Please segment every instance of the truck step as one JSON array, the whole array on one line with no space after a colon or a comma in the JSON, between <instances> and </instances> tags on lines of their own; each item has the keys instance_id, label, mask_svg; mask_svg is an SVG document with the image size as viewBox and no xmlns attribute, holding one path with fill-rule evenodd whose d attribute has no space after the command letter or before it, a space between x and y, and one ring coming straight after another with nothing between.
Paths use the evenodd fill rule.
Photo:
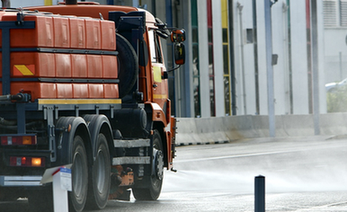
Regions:
<instances>
[{"instance_id":1,"label":"truck step","mask_svg":"<svg viewBox=\"0 0 347 212\"><path fill-rule=\"evenodd\" d=\"M42 178L42 176L0 176L0 185L3 186L42 186L40 182Z\"/></svg>"},{"instance_id":2,"label":"truck step","mask_svg":"<svg viewBox=\"0 0 347 212\"><path fill-rule=\"evenodd\" d=\"M150 145L150 139L131 139L129 140L114 140L114 147L117 148L132 148L145 147L149 147Z\"/></svg>"},{"instance_id":3,"label":"truck step","mask_svg":"<svg viewBox=\"0 0 347 212\"><path fill-rule=\"evenodd\" d=\"M116 165L133 164L150 164L150 156L139 156L135 157L119 157L113 158L112 165Z\"/></svg>"}]
</instances>

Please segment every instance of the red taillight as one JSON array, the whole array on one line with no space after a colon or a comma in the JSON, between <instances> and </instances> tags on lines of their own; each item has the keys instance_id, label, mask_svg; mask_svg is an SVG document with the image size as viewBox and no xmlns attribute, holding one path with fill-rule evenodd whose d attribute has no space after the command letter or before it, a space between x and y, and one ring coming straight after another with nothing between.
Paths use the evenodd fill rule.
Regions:
<instances>
[{"instance_id":1,"label":"red taillight","mask_svg":"<svg viewBox=\"0 0 347 212\"><path fill-rule=\"evenodd\" d=\"M45 158L43 157L10 157L10 166L28 167L44 167L45 165Z\"/></svg>"},{"instance_id":2,"label":"red taillight","mask_svg":"<svg viewBox=\"0 0 347 212\"><path fill-rule=\"evenodd\" d=\"M35 135L8 135L6 136L1 136L1 145L36 145L37 143L37 139Z\"/></svg>"}]
</instances>

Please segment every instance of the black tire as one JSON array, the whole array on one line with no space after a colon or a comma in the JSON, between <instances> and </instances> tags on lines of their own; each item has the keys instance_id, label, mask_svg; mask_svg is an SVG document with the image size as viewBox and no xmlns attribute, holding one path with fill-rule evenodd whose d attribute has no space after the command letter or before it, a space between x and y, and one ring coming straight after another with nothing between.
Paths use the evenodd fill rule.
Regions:
<instances>
[{"instance_id":1,"label":"black tire","mask_svg":"<svg viewBox=\"0 0 347 212\"><path fill-rule=\"evenodd\" d=\"M71 169L72 175L72 192L69 192L69 205L70 211L74 211L79 212L83 210L85 206L87 198L88 186L88 166L87 155L84 143L82 137L76 134L73 141L73 145L69 160L72 165Z\"/></svg>"},{"instance_id":2,"label":"black tire","mask_svg":"<svg viewBox=\"0 0 347 212\"><path fill-rule=\"evenodd\" d=\"M157 200L161 192L162 185L163 181L163 172L164 166L163 147L160 135L158 131L154 129L153 140L153 156L152 160L153 160L152 174L147 182L142 182L140 183L145 183L145 188L132 188L133 194L136 200Z\"/></svg>"},{"instance_id":3,"label":"black tire","mask_svg":"<svg viewBox=\"0 0 347 212\"><path fill-rule=\"evenodd\" d=\"M97 138L96 151L96 159L93 164L91 172L87 205L88 209L102 209L106 206L110 190L111 163L110 154L106 138L104 134L99 134Z\"/></svg>"},{"instance_id":4,"label":"black tire","mask_svg":"<svg viewBox=\"0 0 347 212\"><path fill-rule=\"evenodd\" d=\"M118 79L120 80L119 85L119 97L121 98L127 95L131 90L135 84L138 74L138 60L137 55L131 44L129 43L127 39L120 35L116 33L116 40L117 44L116 46L118 53Z\"/></svg>"}]
</instances>

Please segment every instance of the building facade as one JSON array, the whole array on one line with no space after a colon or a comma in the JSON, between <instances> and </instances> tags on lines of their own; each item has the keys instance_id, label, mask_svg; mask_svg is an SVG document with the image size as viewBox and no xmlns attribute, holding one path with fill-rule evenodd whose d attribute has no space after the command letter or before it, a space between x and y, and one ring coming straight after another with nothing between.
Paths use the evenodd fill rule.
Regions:
<instances>
[{"instance_id":1,"label":"building facade","mask_svg":"<svg viewBox=\"0 0 347 212\"><path fill-rule=\"evenodd\" d=\"M169 75L170 95L175 115L179 117L215 117L237 115L268 115L268 80L266 58L267 47L265 41L265 25L270 20L265 20L265 9L264 0L164 0L160 1L152 0L95 0L103 4L113 4L133 6L147 9L171 27L184 28L187 34L186 47L186 64ZM326 113L326 96L324 84L330 81L335 81L347 76L347 72L343 68L347 62L344 58L347 53L345 33L347 4L347 0L317 0L317 46L312 46L312 19L311 0L299 1L295 0L279 0L271 6L272 42L272 50L278 62L273 66L274 96L275 114L308 114L313 112L313 95L319 96L319 113ZM172 56L172 46L168 41L164 47L168 68L174 67ZM318 91L313 89L313 67L318 67ZM333 48L325 38L333 40L337 32L344 43L335 42ZM36 4L56 4L56 0L42 0ZM316 51L319 59L314 61L312 49ZM17 6L17 2L28 2L23 0L12 0L12 5ZM331 71L327 73L324 67L328 66Z\"/></svg>"},{"instance_id":2,"label":"building facade","mask_svg":"<svg viewBox=\"0 0 347 212\"><path fill-rule=\"evenodd\" d=\"M188 79L174 78L181 82L185 80L192 84L188 85L182 90L176 92L176 112L177 116L200 117L239 115L268 115L268 79L266 65L265 23L265 8L264 1L226 0L191 0L186 2L180 1L182 8L190 8L190 23L178 22L178 26L187 26L189 37L187 41L188 49L188 59L189 63L183 71ZM326 95L324 87L326 80L324 65L325 51L323 15L323 1L317 1L317 11L318 16L317 25L318 40L316 48L318 60L313 60L311 39L312 35L311 22L312 16L310 0L298 1L281 0L271 6L272 18L272 42L273 52L277 57L277 63L273 66L274 82L274 102L276 115L289 114L308 114L313 112L313 95L317 95L319 99L319 107L320 113L326 113ZM317 63L318 71L318 91L313 89L313 63ZM186 102L179 105L178 99ZM193 98L181 98L186 95Z\"/></svg>"}]
</instances>

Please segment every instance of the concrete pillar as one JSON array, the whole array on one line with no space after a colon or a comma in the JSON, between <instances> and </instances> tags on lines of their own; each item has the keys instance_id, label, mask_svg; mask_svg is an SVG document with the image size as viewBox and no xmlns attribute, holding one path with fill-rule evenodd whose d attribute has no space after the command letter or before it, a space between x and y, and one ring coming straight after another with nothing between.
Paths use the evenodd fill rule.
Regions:
<instances>
[{"instance_id":1,"label":"concrete pillar","mask_svg":"<svg viewBox=\"0 0 347 212\"><path fill-rule=\"evenodd\" d=\"M223 43L222 34L221 5L221 1L219 0L212 0L212 12L213 34L213 39L214 69L215 97L215 101L216 117L225 116L224 95L223 68Z\"/></svg>"},{"instance_id":2,"label":"concrete pillar","mask_svg":"<svg viewBox=\"0 0 347 212\"><path fill-rule=\"evenodd\" d=\"M307 50L306 23L306 15L306 1L290 1L290 11L291 23L296 23L291 25L291 41L292 75L292 79L293 87L292 85L293 99L293 114L307 114L309 113L308 76Z\"/></svg>"},{"instance_id":3,"label":"concrete pillar","mask_svg":"<svg viewBox=\"0 0 347 212\"><path fill-rule=\"evenodd\" d=\"M175 77L176 107L176 112L177 112L176 116L181 117L194 117L194 105L193 82L193 68L192 33L188 33L192 31L191 16L191 6L190 1L181 1L179 9L180 10L179 14L177 18L179 23L176 23L178 27L183 27L186 31L186 41L184 42L186 49L186 62L183 67L176 71Z\"/></svg>"},{"instance_id":4,"label":"concrete pillar","mask_svg":"<svg viewBox=\"0 0 347 212\"><path fill-rule=\"evenodd\" d=\"M199 0L198 4L198 22L199 44L199 61L200 83L200 99L201 117L211 117L210 104L210 95L209 76L209 72L208 41L208 37L207 14L207 4L206 0Z\"/></svg>"},{"instance_id":5,"label":"concrete pillar","mask_svg":"<svg viewBox=\"0 0 347 212\"><path fill-rule=\"evenodd\" d=\"M318 18L317 16L318 34L318 55L319 85L319 90L320 88L319 95L320 113L327 113L326 95L325 88L325 75L324 58L325 60L324 54L325 50L324 49L324 30L323 11L323 1L317 1L317 10Z\"/></svg>"},{"instance_id":6,"label":"concrete pillar","mask_svg":"<svg viewBox=\"0 0 347 212\"><path fill-rule=\"evenodd\" d=\"M283 32L283 7L282 2L278 2L271 6L271 10L272 16L271 15L272 29L272 34L273 54L278 54L278 60L277 64L273 66L274 93L275 111L275 115L281 115L286 114L287 111L285 109L287 108L286 101L286 91L285 85L287 85L286 80L290 79L284 74L286 73L285 66L285 60L286 60L284 52L284 44L283 40L284 40L286 36Z\"/></svg>"},{"instance_id":7,"label":"concrete pillar","mask_svg":"<svg viewBox=\"0 0 347 212\"><path fill-rule=\"evenodd\" d=\"M235 81L236 105L237 109L236 114L239 115L244 115L244 107L245 109L244 102L244 97L245 95L242 82L243 80L242 72L244 69L242 62L242 57L245 55L242 55L242 45L243 39L241 36L241 29L242 25L241 20L240 9L241 8L237 6L239 3L239 6L243 6L243 2L239 1L234 1L233 4L233 21L232 25L234 30L234 41L233 39L234 47L234 56L235 76L236 80Z\"/></svg>"},{"instance_id":8,"label":"concrete pillar","mask_svg":"<svg viewBox=\"0 0 347 212\"><path fill-rule=\"evenodd\" d=\"M267 101L268 97L267 92L267 88L266 57L265 32L265 26L264 1L257 1L257 24L258 52L258 69L259 73L258 77L259 83L259 103L260 115L268 115L268 106Z\"/></svg>"}]
</instances>

